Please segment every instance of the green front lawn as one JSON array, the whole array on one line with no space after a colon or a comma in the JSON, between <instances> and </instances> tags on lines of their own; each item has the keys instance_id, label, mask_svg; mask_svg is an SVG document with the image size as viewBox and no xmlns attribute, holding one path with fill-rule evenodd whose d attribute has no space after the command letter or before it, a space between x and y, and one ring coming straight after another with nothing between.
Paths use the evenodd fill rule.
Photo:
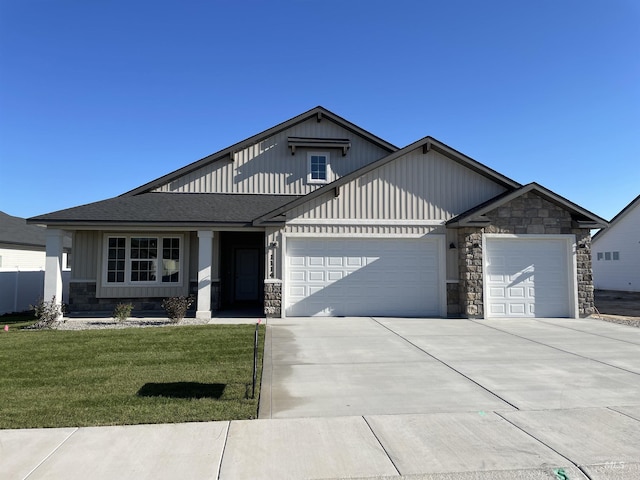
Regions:
<instances>
[{"instance_id":1,"label":"green front lawn","mask_svg":"<svg viewBox=\"0 0 640 480\"><path fill-rule=\"evenodd\" d=\"M60 331L34 331L20 330L16 321L7 331L0 331L0 428L23 428L168 423L257 418L259 388L257 384L255 398L251 398L254 335L255 325L214 325L108 330ZM260 326L258 383L261 376L264 329Z\"/></svg>"}]
</instances>

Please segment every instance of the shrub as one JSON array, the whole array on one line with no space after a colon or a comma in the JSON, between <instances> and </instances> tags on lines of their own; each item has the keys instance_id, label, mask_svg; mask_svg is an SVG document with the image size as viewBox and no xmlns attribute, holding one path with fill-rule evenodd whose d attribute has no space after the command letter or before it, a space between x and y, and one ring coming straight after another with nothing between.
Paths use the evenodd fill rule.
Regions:
<instances>
[{"instance_id":1,"label":"shrub","mask_svg":"<svg viewBox=\"0 0 640 480\"><path fill-rule=\"evenodd\" d=\"M31 328L38 329L52 328L62 316L64 312L64 305L56 303L56 298L54 295L51 301L40 300L35 306L33 305L30 307L33 309L34 313L38 320Z\"/></svg>"},{"instance_id":2,"label":"shrub","mask_svg":"<svg viewBox=\"0 0 640 480\"><path fill-rule=\"evenodd\" d=\"M169 319L174 323L178 322L186 316L187 309L190 307L194 300L193 297L178 296L180 297L172 297L164 299L161 305L166 311Z\"/></svg>"},{"instance_id":3,"label":"shrub","mask_svg":"<svg viewBox=\"0 0 640 480\"><path fill-rule=\"evenodd\" d=\"M113 318L120 322L125 321L130 316L133 309L133 304L129 303L118 303L115 307L113 314Z\"/></svg>"}]
</instances>

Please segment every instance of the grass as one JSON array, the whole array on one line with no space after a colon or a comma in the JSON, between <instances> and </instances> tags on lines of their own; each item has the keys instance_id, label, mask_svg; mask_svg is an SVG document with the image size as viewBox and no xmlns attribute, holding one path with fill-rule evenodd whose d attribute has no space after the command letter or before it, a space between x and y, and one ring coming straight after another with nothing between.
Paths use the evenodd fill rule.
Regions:
<instances>
[{"instance_id":1,"label":"grass","mask_svg":"<svg viewBox=\"0 0 640 480\"><path fill-rule=\"evenodd\" d=\"M0 316L0 328L4 328L5 325L12 329L16 329L22 328L33 325L37 319L33 313L34 312L26 312L20 313L7 314Z\"/></svg>"},{"instance_id":2,"label":"grass","mask_svg":"<svg viewBox=\"0 0 640 480\"><path fill-rule=\"evenodd\" d=\"M88 426L249 419L257 417L259 384L254 399L250 398L252 385L254 325L214 325L112 330L58 331L27 331L16 328L23 323L16 320L13 324L4 321L10 327L8 332L0 331L0 428L26 428ZM261 376L264 330L264 325L260 328L258 381Z\"/></svg>"}]
</instances>

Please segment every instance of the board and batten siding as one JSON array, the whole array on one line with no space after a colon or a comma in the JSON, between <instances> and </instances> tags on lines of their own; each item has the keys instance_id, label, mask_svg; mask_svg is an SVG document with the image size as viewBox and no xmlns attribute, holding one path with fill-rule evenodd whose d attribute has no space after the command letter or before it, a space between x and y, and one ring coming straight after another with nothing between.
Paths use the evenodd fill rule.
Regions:
<instances>
[{"instance_id":1,"label":"board and batten siding","mask_svg":"<svg viewBox=\"0 0 640 480\"><path fill-rule=\"evenodd\" d=\"M101 252L102 240L102 233L98 231L76 231L73 235L73 259L72 257L73 264L71 281L94 281L97 279L98 265L102 256Z\"/></svg>"},{"instance_id":2,"label":"board and batten siding","mask_svg":"<svg viewBox=\"0 0 640 480\"><path fill-rule=\"evenodd\" d=\"M73 241L73 252L74 258L71 282L96 282L96 298L148 298L187 295L189 286L190 252L191 236L189 232L184 232L183 268L184 268L182 285L178 286L107 286L103 284L103 239L106 232L100 231L75 231ZM167 232L144 232L143 235L167 235ZM112 235L118 235L118 233L128 234L128 232L119 232Z\"/></svg>"},{"instance_id":3,"label":"board and batten siding","mask_svg":"<svg viewBox=\"0 0 640 480\"><path fill-rule=\"evenodd\" d=\"M625 213L607 229L600 233L594 240L592 246L592 264L594 285L596 289L625 291L632 292L640 292L640 201L633 208ZM616 252L616 258L614 261L614 252Z\"/></svg>"},{"instance_id":4,"label":"board and batten siding","mask_svg":"<svg viewBox=\"0 0 640 480\"><path fill-rule=\"evenodd\" d=\"M419 148L340 187L338 197L332 192L311 200L288 213L287 218L299 223L307 219L343 219L429 221L439 221L443 223L453 217L504 192L505 188L485 177L453 161L434 151L424 154Z\"/></svg>"},{"instance_id":5,"label":"board and batten siding","mask_svg":"<svg viewBox=\"0 0 640 480\"><path fill-rule=\"evenodd\" d=\"M323 185L307 183L308 166L307 151L325 151L330 153L331 181L389 154L386 150L326 119L319 122L315 119L310 119L234 153L234 162L228 157L215 161L155 189L156 192L197 193L249 193L302 195L309 193ZM287 142L289 136L298 137L327 138L348 138L351 142L351 147L344 157L339 149L296 148L296 152L293 156Z\"/></svg>"}]
</instances>

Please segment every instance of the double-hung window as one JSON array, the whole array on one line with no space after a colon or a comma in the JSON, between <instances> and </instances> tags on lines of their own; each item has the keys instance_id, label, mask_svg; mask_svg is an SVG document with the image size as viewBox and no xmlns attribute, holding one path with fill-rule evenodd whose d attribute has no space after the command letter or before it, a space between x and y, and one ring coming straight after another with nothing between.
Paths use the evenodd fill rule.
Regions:
<instances>
[{"instance_id":1,"label":"double-hung window","mask_svg":"<svg viewBox=\"0 0 640 480\"><path fill-rule=\"evenodd\" d=\"M116 285L162 285L177 284L181 283L182 247L182 236L174 236L126 235L128 236L108 236L106 240L106 254L105 277L107 284Z\"/></svg>"},{"instance_id":2,"label":"double-hung window","mask_svg":"<svg viewBox=\"0 0 640 480\"><path fill-rule=\"evenodd\" d=\"M330 174L329 153L323 152L308 152L308 170L307 183L328 183L329 181Z\"/></svg>"}]
</instances>

